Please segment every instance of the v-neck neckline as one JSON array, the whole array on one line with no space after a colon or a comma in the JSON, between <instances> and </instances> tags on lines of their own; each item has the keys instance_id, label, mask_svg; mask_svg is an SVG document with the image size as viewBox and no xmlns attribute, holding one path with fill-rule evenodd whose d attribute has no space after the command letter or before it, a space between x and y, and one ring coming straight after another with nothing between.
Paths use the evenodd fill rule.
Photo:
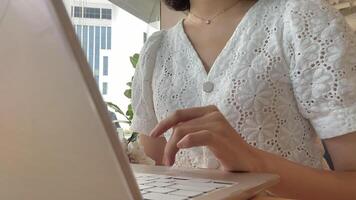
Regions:
<instances>
[{"instance_id":1,"label":"v-neck neckline","mask_svg":"<svg viewBox=\"0 0 356 200\"><path fill-rule=\"evenodd\" d=\"M179 23L179 28L183 38L191 51L194 58L204 73L206 77L210 77L209 76L214 70L219 63L224 54L228 51L238 32L240 32L241 28L245 22L251 14L253 10L255 10L257 6L261 0L258 0L255 4L251 6L241 19L239 23L237 25L231 36L227 41L225 45L221 50L218 55L215 59L212 65L209 70L210 71L207 71L199 54L192 43L189 37L185 31L184 23L184 19L181 19Z\"/></svg>"}]
</instances>

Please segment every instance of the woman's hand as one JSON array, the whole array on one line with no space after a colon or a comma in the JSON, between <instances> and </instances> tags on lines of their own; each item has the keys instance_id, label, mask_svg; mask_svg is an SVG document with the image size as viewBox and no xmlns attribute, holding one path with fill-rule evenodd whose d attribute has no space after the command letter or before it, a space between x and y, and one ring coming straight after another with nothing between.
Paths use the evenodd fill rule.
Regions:
<instances>
[{"instance_id":1,"label":"woman's hand","mask_svg":"<svg viewBox=\"0 0 356 200\"><path fill-rule=\"evenodd\" d=\"M356 166L353 158L355 150L356 132L351 134L347 137L337 138L329 142L336 155L347 161L347 169L352 171L336 171L322 170L309 167L287 160L277 155L256 149L245 142L224 117L215 106L206 106L208 107L194 108L179 111L160 122L150 134L157 138L170 128L174 129L172 135L165 148L164 153L163 160L166 165L173 165L175 156L179 149L201 146L207 146L217 158L220 162L224 170L231 171L241 171L258 172L278 174L280 177L280 184L270 190L283 197L298 199L356 199L356 191L354 186L356 185L356 172L353 166Z\"/></svg>"},{"instance_id":2,"label":"woman's hand","mask_svg":"<svg viewBox=\"0 0 356 200\"><path fill-rule=\"evenodd\" d=\"M158 137L168 130L172 128L173 130L171 137L167 143L164 151L163 164L171 166L175 161L175 156L179 149L189 148L193 147L204 146L208 147L220 162L224 170L229 171L257 171L256 167L260 166L258 156L258 151L254 148L246 143L229 123L216 106L208 106L206 107L192 108L177 111L172 115L163 120L152 130L151 135L153 137Z\"/></svg>"}]
</instances>

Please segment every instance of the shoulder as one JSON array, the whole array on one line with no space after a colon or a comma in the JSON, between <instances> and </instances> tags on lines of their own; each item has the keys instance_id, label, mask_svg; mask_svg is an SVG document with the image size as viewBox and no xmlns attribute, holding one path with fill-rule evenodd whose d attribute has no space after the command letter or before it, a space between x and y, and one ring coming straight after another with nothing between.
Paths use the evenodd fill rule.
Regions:
<instances>
[{"instance_id":1,"label":"shoulder","mask_svg":"<svg viewBox=\"0 0 356 200\"><path fill-rule=\"evenodd\" d=\"M325 21L329 21L335 19L342 19L342 15L325 0L285 0L285 16L290 19L291 18L295 20L301 19L302 18L306 20L311 19L313 19L313 21L318 21L320 22Z\"/></svg>"},{"instance_id":2,"label":"shoulder","mask_svg":"<svg viewBox=\"0 0 356 200\"><path fill-rule=\"evenodd\" d=\"M288 9L303 10L308 10L312 9L319 10L324 10L331 7L329 3L325 0L285 0L286 6Z\"/></svg>"},{"instance_id":3,"label":"shoulder","mask_svg":"<svg viewBox=\"0 0 356 200\"><path fill-rule=\"evenodd\" d=\"M149 58L147 57L157 56L161 51L165 51L166 50L162 47L170 46L174 46L175 42L176 44L179 39L180 34L180 31L182 21L179 21L176 25L169 29L168 30L164 30L158 31L151 35L145 44L141 51L141 56Z\"/></svg>"},{"instance_id":4,"label":"shoulder","mask_svg":"<svg viewBox=\"0 0 356 200\"><path fill-rule=\"evenodd\" d=\"M299 39L308 38L311 36L316 37L324 37L327 35L334 35L334 37L341 36L346 33L351 32L349 27L345 19L340 12L333 7L325 0L286 0L286 7L284 15L284 24L287 32L290 37Z\"/></svg>"},{"instance_id":5,"label":"shoulder","mask_svg":"<svg viewBox=\"0 0 356 200\"><path fill-rule=\"evenodd\" d=\"M141 60L145 58L151 57L156 54L160 47L164 37L165 37L166 33L165 29L161 31L158 31L152 34L145 43L141 51Z\"/></svg>"},{"instance_id":6,"label":"shoulder","mask_svg":"<svg viewBox=\"0 0 356 200\"><path fill-rule=\"evenodd\" d=\"M155 64L158 52L160 51L162 41L166 34L166 31L162 30L164 31L159 31L152 34L145 43L142 49L141 50L139 59L138 66L136 69L136 73L142 73L149 76L152 74Z\"/></svg>"}]
</instances>

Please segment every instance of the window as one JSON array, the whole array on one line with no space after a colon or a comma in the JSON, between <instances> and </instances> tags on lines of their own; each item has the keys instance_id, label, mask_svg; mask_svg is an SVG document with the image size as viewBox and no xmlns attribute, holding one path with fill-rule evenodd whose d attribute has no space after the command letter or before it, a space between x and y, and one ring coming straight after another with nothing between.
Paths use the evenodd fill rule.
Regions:
<instances>
[{"instance_id":1,"label":"window","mask_svg":"<svg viewBox=\"0 0 356 200\"><path fill-rule=\"evenodd\" d=\"M148 38L147 37L147 33L145 32L143 32L143 43L147 43L146 42Z\"/></svg>"},{"instance_id":2,"label":"window","mask_svg":"<svg viewBox=\"0 0 356 200\"><path fill-rule=\"evenodd\" d=\"M101 49L106 49L106 45L107 47L106 42L107 35L106 32L106 27L101 27Z\"/></svg>"},{"instance_id":3,"label":"window","mask_svg":"<svg viewBox=\"0 0 356 200\"><path fill-rule=\"evenodd\" d=\"M76 28L77 38L78 36L79 40L81 40L82 34L82 26L81 25L77 25Z\"/></svg>"},{"instance_id":4,"label":"window","mask_svg":"<svg viewBox=\"0 0 356 200\"><path fill-rule=\"evenodd\" d=\"M103 82L102 87L102 93L103 95L107 95L108 91L108 83L107 82Z\"/></svg>"},{"instance_id":5,"label":"window","mask_svg":"<svg viewBox=\"0 0 356 200\"><path fill-rule=\"evenodd\" d=\"M112 37L111 32L111 27L107 27L107 49L111 49L111 35Z\"/></svg>"},{"instance_id":6,"label":"window","mask_svg":"<svg viewBox=\"0 0 356 200\"><path fill-rule=\"evenodd\" d=\"M89 56L88 57L89 63L92 68L93 72L94 72L93 66L94 62L94 26L89 26L89 50L88 48L89 52Z\"/></svg>"},{"instance_id":7,"label":"window","mask_svg":"<svg viewBox=\"0 0 356 200\"><path fill-rule=\"evenodd\" d=\"M74 7L74 17L81 18L82 18L82 7Z\"/></svg>"},{"instance_id":8,"label":"window","mask_svg":"<svg viewBox=\"0 0 356 200\"><path fill-rule=\"evenodd\" d=\"M107 19L111 20L112 18L112 10L110 9L102 9L102 14L101 18L103 19Z\"/></svg>"},{"instance_id":9,"label":"window","mask_svg":"<svg viewBox=\"0 0 356 200\"><path fill-rule=\"evenodd\" d=\"M100 19L100 8L94 8L88 7L84 7L84 18Z\"/></svg>"},{"instance_id":10,"label":"window","mask_svg":"<svg viewBox=\"0 0 356 200\"><path fill-rule=\"evenodd\" d=\"M83 28L83 36L82 43L82 47L86 56L88 57L88 26L84 25Z\"/></svg>"},{"instance_id":11,"label":"window","mask_svg":"<svg viewBox=\"0 0 356 200\"><path fill-rule=\"evenodd\" d=\"M103 74L104 76L108 76L108 56L104 56L103 59Z\"/></svg>"},{"instance_id":12,"label":"window","mask_svg":"<svg viewBox=\"0 0 356 200\"><path fill-rule=\"evenodd\" d=\"M99 67L100 63L100 47L101 49L100 44L101 41L100 36L100 28L101 27L97 26L95 28L95 50L94 65L94 69L95 75L99 76L99 71L100 71Z\"/></svg>"}]
</instances>

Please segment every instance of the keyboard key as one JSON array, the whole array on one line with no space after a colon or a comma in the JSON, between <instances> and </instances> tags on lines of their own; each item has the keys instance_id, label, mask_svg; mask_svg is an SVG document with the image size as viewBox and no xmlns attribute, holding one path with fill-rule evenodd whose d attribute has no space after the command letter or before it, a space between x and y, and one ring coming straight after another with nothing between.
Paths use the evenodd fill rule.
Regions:
<instances>
[{"instance_id":1,"label":"keyboard key","mask_svg":"<svg viewBox=\"0 0 356 200\"><path fill-rule=\"evenodd\" d=\"M136 178L137 181L150 181L157 180L160 178L156 177L139 177L141 178Z\"/></svg>"},{"instance_id":2,"label":"keyboard key","mask_svg":"<svg viewBox=\"0 0 356 200\"><path fill-rule=\"evenodd\" d=\"M205 187L210 187L218 189L218 188L222 188L227 186L226 184L210 183L194 182L192 180L186 181L178 180L174 182L178 183L177 184L190 186Z\"/></svg>"},{"instance_id":3,"label":"keyboard key","mask_svg":"<svg viewBox=\"0 0 356 200\"><path fill-rule=\"evenodd\" d=\"M154 181L156 182L169 183L174 182L174 180L170 178L161 178Z\"/></svg>"},{"instance_id":4,"label":"keyboard key","mask_svg":"<svg viewBox=\"0 0 356 200\"><path fill-rule=\"evenodd\" d=\"M139 184L139 185L140 190L144 190L147 189L155 187L153 186L147 185L143 185Z\"/></svg>"},{"instance_id":5,"label":"keyboard key","mask_svg":"<svg viewBox=\"0 0 356 200\"><path fill-rule=\"evenodd\" d=\"M152 183L155 181L141 180L137 180L138 184L142 185L145 184Z\"/></svg>"},{"instance_id":6,"label":"keyboard key","mask_svg":"<svg viewBox=\"0 0 356 200\"><path fill-rule=\"evenodd\" d=\"M172 179L179 180L189 180L192 178L182 177L178 176L174 176L173 178L172 176Z\"/></svg>"},{"instance_id":7,"label":"keyboard key","mask_svg":"<svg viewBox=\"0 0 356 200\"><path fill-rule=\"evenodd\" d=\"M192 191L182 190L179 190L169 193L170 194L179 196L190 197L190 198L198 196L204 193L205 192Z\"/></svg>"},{"instance_id":8,"label":"keyboard key","mask_svg":"<svg viewBox=\"0 0 356 200\"><path fill-rule=\"evenodd\" d=\"M229 186L239 183L237 182L233 182L219 181L212 181L213 183L227 185L225 186Z\"/></svg>"},{"instance_id":9,"label":"keyboard key","mask_svg":"<svg viewBox=\"0 0 356 200\"><path fill-rule=\"evenodd\" d=\"M170 178L171 176L164 175L150 174L140 173L136 173L134 174L136 178L146 177L147 178L153 178L151 177L156 178Z\"/></svg>"},{"instance_id":10,"label":"keyboard key","mask_svg":"<svg viewBox=\"0 0 356 200\"><path fill-rule=\"evenodd\" d=\"M151 193L145 193L147 194L143 194L143 198L149 200L186 200L187 198L182 196L178 196L169 194Z\"/></svg>"},{"instance_id":11,"label":"keyboard key","mask_svg":"<svg viewBox=\"0 0 356 200\"><path fill-rule=\"evenodd\" d=\"M200 192L209 192L216 189L215 187L202 187L187 185L172 185L174 186L169 186L169 188L171 188L181 190L195 191Z\"/></svg>"},{"instance_id":12,"label":"keyboard key","mask_svg":"<svg viewBox=\"0 0 356 200\"><path fill-rule=\"evenodd\" d=\"M214 181L210 179L205 179L191 178L193 179L189 179L189 181L197 183L209 183Z\"/></svg>"},{"instance_id":13,"label":"keyboard key","mask_svg":"<svg viewBox=\"0 0 356 200\"><path fill-rule=\"evenodd\" d=\"M158 187L165 187L170 186L175 184L176 183L171 183L157 182L152 182L154 183L150 183L146 184L146 185Z\"/></svg>"},{"instance_id":14,"label":"keyboard key","mask_svg":"<svg viewBox=\"0 0 356 200\"><path fill-rule=\"evenodd\" d=\"M178 190L174 188L165 188L153 187L155 188L150 188L143 191L145 191L157 193L163 193L161 194L172 192Z\"/></svg>"}]
</instances>

